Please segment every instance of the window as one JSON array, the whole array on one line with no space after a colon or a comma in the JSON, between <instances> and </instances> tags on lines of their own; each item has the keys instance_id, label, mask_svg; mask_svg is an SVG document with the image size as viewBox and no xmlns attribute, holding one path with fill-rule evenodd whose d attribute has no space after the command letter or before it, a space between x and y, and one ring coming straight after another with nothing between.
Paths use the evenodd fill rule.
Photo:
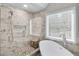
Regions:
<instances>
[{"instance_id":1,"label":"window","mask_svg":"<svg viewBox=\"0 0 79 59\"><path fill-rule=\"evenodd\" d=\"M41 17L36 17L30 20L30 35L40 36L41 35L42 27L43 22L41 21L43 21Z\"/></svg>"},{"instance_id":2,"label":"window","mask_svg":"<svg viewBox=\"0 0 79 59\"><path fill-rule=\"evenodd\" d=\"M61 33L64 33L66 37L66 39L70 41L74 41L75 37L75 9L70 9L72 10L68 10L61 12L55 13L47 16L46 23L46 37L49 38L53 39L54 38L59 40L60 38L61 40L63 39L59 36L63 34Z\"/></svg>"}]
</instances>

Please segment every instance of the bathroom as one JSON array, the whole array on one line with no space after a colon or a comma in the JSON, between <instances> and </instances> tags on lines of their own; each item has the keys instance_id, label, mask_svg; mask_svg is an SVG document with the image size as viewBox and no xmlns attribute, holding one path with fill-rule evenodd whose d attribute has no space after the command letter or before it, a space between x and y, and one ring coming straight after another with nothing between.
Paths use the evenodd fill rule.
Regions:
<instances>
[{"instance_id":1,"label":"bathroom","mask_svg":"<svg viewBox=\"0 0 79 59\"><path fill-rule=\"evenodd\" d=\"M65 51L68 52L67 56L73 55L74 56L79 56L79 27L78 28L79 23L77 22L79 22L78 18L79 20L78 14L79 16L79 3L0 3L0 56L54 56L54 53L55 55L59 56L59 54L56 54L55 53L53 49L53 48L50 47L49 46L52 44L52 46L54 46L54 44L51 43L58 43L56 44L59 45L54 47L54 48L58 49L55 47L58 47L60 50L62 52L64 51L64 55L63 53L61 53L60 57L61 56L65 55ZM44 48L44 49L42 49L43 47L42 46L42 42L45 41L50 42L50 44L46 43L44 44L46 44ZM46 50L49 47L50 51ZM46 51L43 54L43 50ZM47 53L49 52L51 51L51 53ZM62 50L63 48L64 50ZM45 54L46 53L48 54Z\"/></svg>"}]
</instances>

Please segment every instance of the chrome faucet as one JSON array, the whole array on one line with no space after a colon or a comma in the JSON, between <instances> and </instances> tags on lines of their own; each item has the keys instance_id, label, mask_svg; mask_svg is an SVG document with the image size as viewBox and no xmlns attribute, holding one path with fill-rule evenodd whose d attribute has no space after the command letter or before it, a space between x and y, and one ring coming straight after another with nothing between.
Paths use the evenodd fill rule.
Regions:
<instances>
[{"instance_id":1,"label":"chrome faucet","mask_svg":"<svg viewBox=\"0 0 79 59\"><path fill-rule=\"evenodd\" d=\"M66 47L67 41L66 42L66 37L65 33L63 33L59 36L61 36L63 40L64 47Z\"/></svg>"}]
</instances>

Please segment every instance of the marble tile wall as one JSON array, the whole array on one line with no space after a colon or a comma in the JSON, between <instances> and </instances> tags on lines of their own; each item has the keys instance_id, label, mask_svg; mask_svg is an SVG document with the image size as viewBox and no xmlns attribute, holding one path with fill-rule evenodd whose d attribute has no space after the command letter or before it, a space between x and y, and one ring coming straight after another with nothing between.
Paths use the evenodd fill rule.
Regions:
<instances>
[{"instance_id":1,"label":"marble tile wall","mask_svg":"<svg viewBox=\"0 0 79 59\"><path fill-rule=\"evenodd\" d=\"M29 19L31 18L31 14L30 14L27 12L14 8L9 8L4 6L0 6L0 17L1 15L0 20L0 55L4 56L8 56L13 55L17 56L21 55L22 56L27 55L35 49L31 47L30 47L29 43L30 39L29 32ZM16 33L19 33L22 35L25 33L25 36L19 38L18 35L20 35ZM22 29L23 31L22 26L25 26L25 30L24 31L26 32L23 33L21 33ZM13 27L17 25L22 27L21 28L20 30L20 27L17 29ZM17 39L15 36L15 33L17 35Z\"/></svg>"},{"instance_id":2,"label":"marble tile wall","mask_svg":"<svg viewBox=\"0 0 79 59\"><path fill-rule=\"evenodd\" d=\"M32 31L32 34L39 36L41 35L41 31L42 31L42 24L43 24L43 19L41 17L35 17L33 18L31 23L33 24L31 26L32 26L32 30L31 30ZM38 28L39 28L39 29ZM38 30L37 30L38 29Z\"/></svg>"},{"instance_id":3,"label":"marble tile wall","mask_svg":"<svg viewBox=\"0 0 79 59\"><path fill-rule=\"evenodd\" d=\"M35 33L39 33L40 35L41 40L45 39L46 30L45 29L46 29L46 24L45 23L46 23L46 15L47 15L46 13L43 12L39 12L39 13L33 15L33 18L36 19L37 21L36 20L34 24L35 24L35 26L38 26L36 28L34 27L34 31L33 32L35 31ZM39 17L42 18L40 20L36 18L39 18ZM36 29L39 28L39 30ZM36 24L37 22L38 24ZM38 31L40 31L38 32ZM41 23L41 24L40 23Z\"/></svg>"}]
</instances>

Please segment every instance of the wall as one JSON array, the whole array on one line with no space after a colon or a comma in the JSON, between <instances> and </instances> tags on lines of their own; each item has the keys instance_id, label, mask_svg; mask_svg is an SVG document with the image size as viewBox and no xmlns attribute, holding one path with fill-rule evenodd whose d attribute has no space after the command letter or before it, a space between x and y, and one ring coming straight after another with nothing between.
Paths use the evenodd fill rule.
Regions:
<instances>
[{"instance_id":1,"label":"wall","mask_svg":"<svg viewBox=\"0 0 79 59\"><path fill-rule=\"evenodd\" d=\"M33 23L32 24L33 28L32 26L32 34L31 35L40 37L40 39L41 39L45 38L43 36L45 35L42 33L46 33L43 31L45 31L43 26L45 25L45 19L44 21L45 17L44 18L45 14L41 14L43 13L39 14L41 13L37 14L33 14L33 15L32 19L31 19Z\"/></svg>"},{"instance_id":2,"label":"wall","mask_svg":"<svg viewBox=\"0 0 79 59\"><path fill-rule=\"evenodd\" d=\"M1 15L0 20L0 55L5 55L3 56L8 55L27 55L35 49L31 47L30 47L29 43L30 39L29 32L29 19L30 19L32 15L25 11L10 7L7 7L3 5L1 6L0 7L0 17ZM23 35L24 34L26 35ZM20 35L22 36L19 36Z\"/></svg>"},{"instance_id":3,"label":"wall","mask_svg":"<svg viewBox=\"0 0 79 59\"><path fill-rule=\"evenodd\" d=\"M79 4L77 4L76 7L76 41L78 45L79 43Z\"/></svg>"}]
</instances>

